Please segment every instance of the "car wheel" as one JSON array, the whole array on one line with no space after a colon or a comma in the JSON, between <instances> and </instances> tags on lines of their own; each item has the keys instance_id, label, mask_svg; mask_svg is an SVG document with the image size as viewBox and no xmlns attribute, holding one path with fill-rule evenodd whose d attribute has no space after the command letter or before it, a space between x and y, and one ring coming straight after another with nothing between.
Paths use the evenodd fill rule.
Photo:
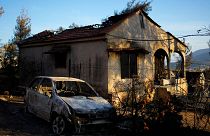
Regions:
<instances>
[{"instance_id":1,"label":"car wheel","mask_svg":"<svg viewBox=\"0 0 210 136\"><path fill-rule=\"evenodd\" d=\"M65 130L66 126L66 122L64 118L61 116L55 116L57 117L53 118L52 125L52 129L54 134L58 135L62 134Z\"/></svg>"}]
</instances>

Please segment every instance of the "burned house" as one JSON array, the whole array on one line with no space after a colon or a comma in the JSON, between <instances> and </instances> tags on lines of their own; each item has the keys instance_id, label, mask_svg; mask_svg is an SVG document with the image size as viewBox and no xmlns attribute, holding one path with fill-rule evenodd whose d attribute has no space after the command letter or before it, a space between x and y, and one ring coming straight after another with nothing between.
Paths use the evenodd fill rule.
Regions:
<instances>
[{"instance_id":1,"label":"burned house","mask_svg":"<svg viewBox=\"0 0 210 136\"><path fill-rule=\"evenodd\" d=\"M55 76L68 76L82 79L90 83L102 96L106 97L113 92L113 86L118 81L130 81L134 75L138 75L143 80L147 80L151 81L155 88L160 88L165 89L168 91L187 91L187 84L185 78L185 53L187 46L172 34L165 31L143 11L139 7L131 12L110 17L100 25L96 25L67 29L59 33L52 32L47 30L34 35L19 43L21 83L26 84L36 75ZM179 88L176 89L170 74L170 63L171 53L177 52L182 57L180 76L178 80Z\"/></svg>"}]
</instances>

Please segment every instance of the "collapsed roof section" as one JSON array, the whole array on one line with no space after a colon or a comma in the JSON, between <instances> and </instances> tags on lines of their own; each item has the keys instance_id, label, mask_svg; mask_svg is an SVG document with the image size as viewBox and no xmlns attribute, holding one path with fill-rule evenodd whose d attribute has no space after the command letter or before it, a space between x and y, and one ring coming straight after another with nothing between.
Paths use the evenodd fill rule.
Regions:
<instances>
[{"instance_id":1,"label":"collapsed roof section","mask_svg":"<svg viewBox=\"0 0 210 136\"><path fill-rule=\"evenodd\" d=\"M133 9L128 12L122 14L111 16L104 20L101 24L97 24L80 27L76 27L72 29L67 29L59 33L55 32L57 31L52 31L46 30L32 36L24 40L19 42L18 45L20 47L23 45L28 45L42 43L47 43L56 42L63 41L61 42L68 41L72 41L77 40L81 41L87 38L97 38L95 37L105 38L106 34L107 34L116 27L122 22L126 19L134 14L139 11L152 23L158 27L162 27L159 25L149 17L147 13L142 10L142 7L138 7ZM184 45L186 45L182 43L179 39L179 43L180 42ZM171 33L170 35L171 35L174 37Z\"/></svg>"}]
</instances>

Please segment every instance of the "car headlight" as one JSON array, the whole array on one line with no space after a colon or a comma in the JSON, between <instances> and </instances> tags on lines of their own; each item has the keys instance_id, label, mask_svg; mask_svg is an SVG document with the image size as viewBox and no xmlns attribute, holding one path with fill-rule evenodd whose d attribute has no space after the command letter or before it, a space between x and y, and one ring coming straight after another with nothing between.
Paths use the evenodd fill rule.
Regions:
<instances>
[{"instance_id":1,"label":"car headlight","mask_svg":"<svg viewBox=\"0 0 210 136\"><path fill-rule=\"evenodd\" d=\"M79 125L84 124L85 124L89 123L89 119L85 118L81 118L77 117L76 120L77 124L81 124Z\"/></svg>"},{"instance_id":2,"label":"car headlight","mask_svg":"<svg viewBox=\"0 0 210 136\"><path fill-rule=\"evenodd\" d=\"M76 123L79 124L86 124L90 121L90 117L89 114L86 114L76 113L75 118Z\"/></svg>"}]
</instances>

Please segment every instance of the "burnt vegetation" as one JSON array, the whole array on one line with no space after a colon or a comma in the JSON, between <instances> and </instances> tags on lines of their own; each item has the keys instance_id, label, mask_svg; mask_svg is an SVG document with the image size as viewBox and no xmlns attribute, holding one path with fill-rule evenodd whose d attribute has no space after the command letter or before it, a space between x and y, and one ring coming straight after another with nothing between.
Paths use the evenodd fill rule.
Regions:
<instances>
[{"instance_id":1,"label":"burnt vegetation","mask_svg":"<svg viewBox=\"0 0 210 136\"><path fill-rule=\"evenodd\" d=\"M210 127L209 108L210 108L209 99L209 82L208 78L204 84L204 79L198 79L203 81L199 83L197 78L196 83L192 83L194 86L194 92L185 96L181 95L181 96L172 95L168 92L163 90L159 91L155 89L151 81L141 81L139 77L134 77L131 82L127 83L119 82L114 86L115 90L115 99L114 103L116 107L118 116L118 122L117 127L119 131L119 134L136 135L146 135L169 134L172 132L175 134L194 135L207 135ZM154 95L154 99L150 102L150 97L153 92L157 92ZM122 92L121 90L125 90Z\"/></svg>"},{"instance_id":2,"label":"burnt vegetation","mask_svg":"<svg viewBox=\"0 0 210 136\"><path fill-rule=\"evenodd\" d=\"M129 3L128 1L126 8L125 8L121 11L120 12L116 11L114 12L114 16L111 16L102 20L102 22L101 26L104 27L109 26L114 24L120 20L124 18L126 17L124 16L128 16L131 13L139 9L141 9L145 12L147 13L152 10L152 8L150 4L152 3L147 1L140 2L142 1L132 0Z\"/></svg>"}]
</instances>

